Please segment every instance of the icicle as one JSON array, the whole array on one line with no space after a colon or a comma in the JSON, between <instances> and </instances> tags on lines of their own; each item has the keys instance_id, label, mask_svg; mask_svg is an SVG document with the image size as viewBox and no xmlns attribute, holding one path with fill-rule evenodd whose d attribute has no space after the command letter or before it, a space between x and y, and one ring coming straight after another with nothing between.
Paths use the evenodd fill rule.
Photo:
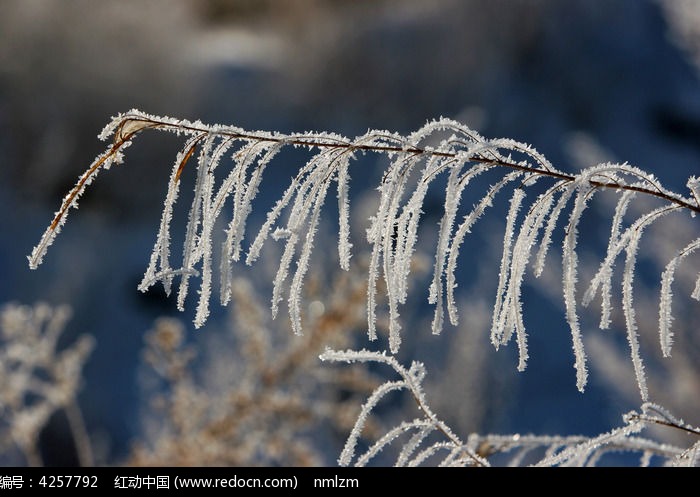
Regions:
<instances>
[{"instance_id":1,"label":"icicle","mask_svg":"<svg viewBox=\"0 0 700 497\"><path fill-rule=\"evenodd\" d=\"M478 165L461 174L461 167L453 166L448 183L448 187L446 191L445 212L440 223L440 230L435 258L433 280L430 287L429 302L436 304L432 328L433 334L439 334L443 325L443 284L442 280L445 273L445 267L450 251L450 241L457 212L461 198L462 192L473 178L488 169L488 166Z\"/></svg>"},{"instance_id":2,"label":"icicle","mask_svg":"<svg viewBox=\"0 0 700 497\"><path fill-rule=\"evenodd\" d=\"M570 215L567 231L563 244L563 283L567 320L571 330L575 360L575 366L577 382L577 387L582 393L587 382L586 358L583 343L581 337L580 327L576 311L575 288L577 280L577 269L578 263L576 249L578 234L578 223L591 194L595 191L592 187L588 186L578 189L573 209Z\"/></svg>"},{"instance_id":3,"label":"icicle","mask_svg":"<svg viewBox=\"0 0 700 497\"><path fill-rule=\"evenodd\" d=\"M502 344L502 338L506 332L505 328L506 314L503 309L503 304L506 297L505 293L509 267L511 263L512 247L514 234L515 224L520 207L526 195L522 188L516 188L510 200L510 208L506 220L506 225L503 240L503 250L500 267L499 281L492 319L491 340L492 344L497 348Z\"/></svg>"},{"instance_id":4,"label":"icicle","mask_svg":"<svg viewBox=\"0 0 700 497\"><path fill-rule=\"evenodd\" d=\"M642 400L646 402L648 399L648 391L646 383L646 376L644 372L644 366L640 355L635 314L633 303L633 290L632 286L633 282L638 244L641 237L641 228L631 239L626 249L626 260L624 269L622 287L623 299L623 311L626 321L627 334L631 355L636 377Z\"/></svg>"},{"instance_id":5,"label":"icicle","mask_svg":"<svg viewBox=\"0 0 700 497\"><path fill-rule=\"evenodd\" d=\"M338 247L339 263L342 270L349 271L352 245L350 242L350 230L349 209L350 205L348 192L349 188L349 174L348 172L350 156L345 154L338 160L337 171L337 181L338 189L337 194L338 198L339 220L339 226Z\"/></svg>"},{"instance_id":6,"label":"icicle","mask_svg":"<svg viewBox=\"0 0 700 497\"><path fill-rule=\"evenodd\" d=\"M202 210L206 208L205 202L206 192L211 188L212 178L208 173L208 167L210 160L210 151L216 139L216 135L208 135L199 155L197 175L194 190L194 196L189 213L183 250L183 260L182 267L187 271L192 270L203 254L198 249L198 242L206 244L207 240L199 240L202 233L198 233L201 222ZM186 272L181 278L177 299L177 309L184 312L184 303L188 293L189 283L189 277ZM176 172L176 178L179 178L179 172Z\"/></svg>"},{"instance_id":7,"label":"icicle","mask_svg":"<svg viewBox=\"0 0 700 497\"><path fill-rule=\"evenodd\" d=\"M417 235L420 218L423 212L422 207L431 182L445 167L444 161L436 157L432 157L425 166L410 198L404 207L403 211L396 222L396 236L394 256L394 269L393 273L395 278L396 296L400 303L404 303L407 296L407 289L411 266L411 259L418 239Z\"/></svg>"},{"instance_id":8,"label":"icicle","mask_svg":"<svg viewBox=\"0 0 700 497\"><path fill-rule=\"evenodd\" d=\"M192 154L203 136L199 135L189 139L178 154L174 163L166 196L164 208L162 212L160 226L156 241L151 256L149 265L138 288L144 293L157 280L162 281L166 294L170 296L172 280L171 269L169 264L170 246L170 229L174 206L178 198L180 182L178 172L182 170L183 165ZM156 274L162 274L163 277L156 278ZM186 272L192 269L185 269Z\"/></svg>"},{"instance_id":9,"label":"icicle","mask_svg":"<svg viewBox=\"0 0 700 497\"><path fill-rule=\"evenodd\" d=\"M313 193L314 198L313 205L313 211L310 219L304 244L297 264L297 268L290 287L288 303L292 322L292 328L295 334L299 335L302 333L300 305L302 298L302 287L303 279L308 269L309 261L313 245L314 236L316 232L322 206L329 187L329 181L325 180L315 186L318 191Z\"/></svg>"},{"instance_id":10,"label":"icicle","mask_svg":"<svg viewBox=\"0 0 700 497\"><path fill-rule=\"evenodd\" d=\"M675 256L667 265L662 275L661 282L659 313L659 332L662 352L665 358L671 356L671 348L673 340L673 333L671 330L671 326L673 319L671 305L672 307L672 294L671 287L677 267L683 259L691 254L700 247L700 237L690 243Z\"/></svg>"},{"instance_id":11,"label":"icicle","mask_svg":"<svg viewBox=\"0 0 700 497\"><path fill-rule=\"evenodd\" d=\"M526 366L528 357L526 333L522 315L521 288L525 270L531 254L531 249L538 233L550 209L553 200L549 190L534 202L521 227L513 249L513 254L504 307L509 316L505 326L506 330L515 328L519 350L519 361L518 370L523 371ZM507 334L503 338L502 343L507 343L511 337Z\"/></svg>"},{"instance_id":12,"label":"icicle","mask_svg":"<svg viewBox=\"0 0 700 497\"><path fill-rule=\"evenodd\" d=\"M508 183L515 180L523 174L519 170L508 174L500 181L489 189L486 194L468 215L465 216L452 239L448 252L449 256L446 269L447 275L447 280L446 285L447 289L448 311L451 323L456 326L458 323L458 315L454 295L454 290L457 286L455 275L459 250L467 233L470 233L471 228L482 215L487 208L492 206L493 199L498 192Z\"/></svg>"},{"instance_id":13,"label":"icicle","mask_svg":"<svg viewBox=\"0 0 700 497\"><path fill-rule=\"evenodd\" d=\"M625 191L621 196L617 204L611 227L611 233L609 239L609 244L616 243L620 237L620 229L622 225L624 215L630 202L634 197L637 192L631 191ZM611 319L612 303L611 305L612 293L612 267L609 266L610 274L604 275L602 282L602 296L600 329L608 329ZM587 291L582 302L582 306L588 306L590 302L590 295Z\"/></svg>"},{"instance_id":14,"label":"icicle","mask_svg":"<svg viewBox=\"0 0 700 497\"><path fill-rule=\"evenodd\" d=\"M202 207L201 220L202 224L197 246L197 259L202 259L202 279L199 292L200 295L194 322L196 328L203 326L209 315L209 304L211 293L211 287L213 278L211 261L212 257L212 240L215 223L221 209L220 205L212 201L214 182L214 172L221 158L231 145L231 140L223 140L213 151L208 161L200 166L202 168L206 167L205 181L201 189L201 203ZM189 264L194 264L195 260L191 260Z\"/></svg>"},{"instance_id":15,"label":"icicle","mask_svg":"<svg viewBox=\"0 0 700 497\"><path fill-rule=\"evenodd\" d=\"M572 195L576 190L575 185L567 184L563 182L559 182L549 191L554 191L564 186L564 190L554 208L549 216L547 225L544 232L536 258L534 269L534 273L537 278L541 275L545 265L545 261L551 242L552 235L558 220L562 212Z\"/></svg>"}]
</instances>

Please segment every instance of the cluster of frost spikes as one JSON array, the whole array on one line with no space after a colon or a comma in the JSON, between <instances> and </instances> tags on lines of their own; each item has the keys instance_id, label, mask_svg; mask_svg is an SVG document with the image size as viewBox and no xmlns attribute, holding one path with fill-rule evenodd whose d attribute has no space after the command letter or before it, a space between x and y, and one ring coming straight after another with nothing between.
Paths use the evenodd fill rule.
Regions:
<instances>
[{"instance_id":1,"label":"cluster of frost spikes","mask_svg":"<svg viewBox=\"0 0 700 497\"><path fill-rule=\"evenodd\" d=\"M578 225L592 198L601 190L619 191L607 253L582 299L584 306L601 294L601 328L610 325L613 267L619 255L625 252L622 305L630 348L642 400L648 399L644 370L639 351L632 287L640 238L645 228L672 211L700 212L697 178L687 182L692 195L687 198L663 188L653 176L626 164L601 164L572 175L558 170L531 146L508 139L486 139L464 125L449 119L436 120L407 136L372 129L354 140L331 133L282 134L154 116L134 110L115 117L99 136L113 141L78 180L30 257L30 266L35 269L86 187L100 170L123 160L123 150L144 130L166 131L186 138L173 164L159 230L149 264L139 288L144 291L160 281L169 294L178 278L177 305L183 310L192 279L201 280L194 324L200 328L208 318L214 275L218 272L221 304L229 303L234 262L244 259L248 265L256 261L269 237L284 244L272 291L271 311L276 316L285 297L294 333L302 333L302 291L324 205L330 191L336 190L339 218L338 254L341 269L349 269L351 255L349 205L350 166L357 153L373 152L390 158L379 187L378 205L365 234L371 250L368 272L367 322L369 338L377 338L377 302L383 298L388 306L389 348L393 354L400 348L400 307L406 303L411 266L426 195L438 177L446 180L443 211L435 250L434 271L427 298L435 307L431 332L439 334L447 317L453 326L459 321L455 298L457 259L464 239L501 191L511 191L490 339L497 348L515 338L520 354L519 369L525 369L528 357L527 338L522 309L521 288L528 264L539 276L561 218L568 212L562 243L564 304L571 333L578 389L583 390L587 380L586 361L577 310L578 256ZM248 233L248 220L267 167L284 147L299 147L308 151L308 160L302 164L255 234ZM171 262L170 231L183 173L197 176L179 263ZM664 273L660 303L662 349L668 356L671 342L671 284L675 267L699 245L698 239L679 253ZM498 181L483 192L480 200L464 214L460 205L465 189L478 175L496 175ZM624 220L628 204L639 194L660 198L663 205L627 225ZM213 267L215 225L219 218L228 218L218 268ZM700 297L700 277L693 296Z\"/></svg>"}]
</instances>

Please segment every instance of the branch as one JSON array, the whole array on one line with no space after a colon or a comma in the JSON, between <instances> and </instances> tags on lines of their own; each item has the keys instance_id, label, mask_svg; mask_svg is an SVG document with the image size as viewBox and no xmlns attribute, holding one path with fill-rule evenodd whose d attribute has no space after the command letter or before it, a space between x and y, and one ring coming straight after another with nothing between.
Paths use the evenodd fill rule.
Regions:
<instances>
[{"instance_id":1,"label":"branch","mask_svg":"<svg viewBox=\"0 0 700 497\"><path fill-rule=\"evenodd\" d=\"M571 330L578 387L582 391L587 380L583 342L577 314L578 224L594 194L605 189L620 193L608 245L608 254L583 299L585 306L603 286L602 328L609 323L612 273L615 260L623 251L626 255L622 294L628 338L643 401L647 398L642 362L638 350L632 288L637 248L644 229L670 212L700 213L698 178L689 178L689 197L665 189L655 177L627 164L600 164L570 175L555 168L531 146L509 139L486 139L464 125L449 119L434 120L408 136L373 129L353 140L331 133L284 134L154 116L133 110L114 118L98 137L112 142L81 176L66 197L29 259L29 267L36 269L82 194L101 170L122 162L125 150L143 130L163 131L187 137L173 164L159 230L148 267L139 289L145 291L159 280L169 294L174 279L179 277L178 308L183 310L191 278L201 278L195 326L200 327L207 321L214 270L212 263L214 226L229 198L233 213L222 245L220 273L221 303L228 303L233 260L238 262L253 199L262 185L263 171L282 148L291 146L307 149L311 155L273 207L248 250L246 263L254 263L268 237L285 244L273 286L271 308L274 317L285 294L295 334L303 332L302 291L326 197L334 182L337 186L339 224L338 251L340 268L348 271L351 252L349 225L349 164L359 152L373 152L391 159L379 186L379 203L366 234L371 251L368 273L367 322L369 339L376 339L377 288L383 279L389 313L389 349L396 354L401 344L400 307L406 303L411 262L418 239L417 232L428 188L443 173L449 174L428 301L435 306L432 332L441 333L446 308L452 325L458 321L453 291L457 284L454 275L461 242L498 193L512 188L491 337L495 347L507 344L515 335L520 355L519 370L526 368L528 349L520 296L524 273L534 247L539 246L534 267L536 277L541 272L557 222L572 203L562 242L564 270L563 289L567 321ZM197 175L182 253L182 264L170 266L170 226L182 176L195 155ZM481 173L502 170L502 177L459 223L457 217L461 198L470 180ZM691 252L692 245L674 260L665 276L660 306L664 325L661 340L665 355L670 354L670 285L674 266ZM647 213L623 230L623 218L629 202L641 195L664 201L662 206ZM526 194L537 181L549 180L552 184L532 201ZM227 153L234 164L218 182L215 177ZM700 280L692 296L700 295Z\"/></svg>"}]
</instances>

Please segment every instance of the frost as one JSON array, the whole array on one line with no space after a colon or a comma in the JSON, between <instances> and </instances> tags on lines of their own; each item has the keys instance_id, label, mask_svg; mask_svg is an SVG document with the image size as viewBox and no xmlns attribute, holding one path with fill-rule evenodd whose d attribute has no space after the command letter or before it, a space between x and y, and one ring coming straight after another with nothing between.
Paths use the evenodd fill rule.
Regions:
<instances>
[{"instance_id":1,"label":"frost","mask_svg":"<svg viewBox=\"0 0 700 497\"><path fill-rule=\"evenodd\" d=\"M689 198L666 189L656 177L626 163L602 163L571 174L559 170L531 146L508 138L488 139L456 121L444 118L431 121L408 136L375 129L353 139L327 132L284 133L246 130L238 127L155 116L134 109L113 118L98 136L108 144L78 179L28 258L31 269L37 268L84 192L101 171L123 161L132 140L145 132L169 132L182 142L173 162L153 250L139 289L143 291L160 282L169 296L177 282L177 308L184 309L192 292L198 294L194 323L199 328L208 321L210 301L218 281L221 304L229 303L238 260L254 265L266 243L280 243L281 253L272 283L270 311L276 317L285 301L294 333L301 334L304 328L303 300L306 275L314 261L315 241L331 191L337 196L338 264L342 270L351 270L356 242L351 231L351 171L359 154L374 153L386 160L385 171L377 188L378 202L366 228L367 334L371 340L379 339L378 322L388 322L388 350L397 354L402 343L402 311L408 303L409 287L429 194L438 189L443 209L437 226L432 275L426 298L434 308L431 332L438 335L448 321L455 326L459 320L456 298L458 258L479 265L484 259L463 249L468 234L501 192L510 200L503 233L502 255L492 317L491 340L497 349L515 337L519 351L518 369L525 369L528 358L526 317L523 313L522 290L530 265L536 277L542 274L551 246L561 244L563 301L572 341L577 387L582 391L587 381L586 356L578 313L579 257L579 226L593 197L603 189L618 195L608 239L606 254L593 278L586 283L581 302L585 307L601 294L601 329L612 325L614 264L624 251L625 265L622 276L622 306L631 359L642 399L648 398L633 295L638 250L645 228L662 217L675 212L699 213L700 178L688 179ZM293 168L289 184L267 213L256 233L247 232L257 193L266 187L267 174L283 149L299 148L300 164L281 164ZM659 339L664 356L670 354L672 340L672 284L678 265L700 245L696 239L669 262L661 278ZM420 447L433 428L420 424L406 425L403 432L412 432L400 463L448 451L447 465L459 460L462 454L439 444ZM194 188L178 262L173 254L171 226L184 177L194 177ZM663 204L643 213L630 223L625 219L630 206L641 197L655 199ZM496 178L481 193L471 209L464 207L464 196L481 178ZM556 226L567 212L568 220L560 237ZM690 297L700 300L700 276ZM388 320L377 318L379 307L386 307Z\"/></svg>"}]
</instances>

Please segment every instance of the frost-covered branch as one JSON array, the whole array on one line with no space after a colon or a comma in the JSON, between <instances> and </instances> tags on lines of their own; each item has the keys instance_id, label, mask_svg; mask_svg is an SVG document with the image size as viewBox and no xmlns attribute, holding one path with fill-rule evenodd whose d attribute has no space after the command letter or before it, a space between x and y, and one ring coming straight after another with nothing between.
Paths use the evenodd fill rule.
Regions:
<instances>
[{"instance_id":1,"label":"frost-covered branch","mask_svg":"<svg viewBox=\"0 0 700 497\"><path fill-rule=\"evenodd\" d=\"M273 284L271 308L274 317L285 299L294 332L300 334L303 328L302 293L327 195L335 189L338 205L338 256L340 268L348 271L352 254L350 226L350 169L358 154L372 152L390 159L379 186L378 207L370 219L366 234L371 256L367 273L367 326L370 339L376 339L377 307L381 297L388 307L389 349L395 354L401 344L401 306L407 302L409 277L426 195L439 178L446 178L443 212L439 227L428 301L436 307L431 330L436 334L443 330L445 309L452 325L459 321L454 295L457 261L464 238L503 191L510 196L490 339L497 348L515 338L520 353L519 370L527 367L528 349L521 290L527 267L531 265L536 276L541 274L559 222L565 226L561 243L563 267L562 290L572 341L578 389L583 390L587 381L587 365L578 313L578 227L592 199L603 189L619 193L605 258L581 300L586 306L600 293L602 301L601 328L610 325L613 267L620 254L625 253L621 301L629 345L642 400L648 400L644 369L638 343L633 288L639 243L644 229L670 213L700 213L697 177L688 179L688 197L665 189L656 177L627 164L603 163L573 174L560 171L531 146L509 139L487 139L455 120L434 120L408 136L375 129L353 139L330 133L284 134L154 116L135 110L116 116L100 134L101 140L112 140L71 189L29 259L30 268L37 268L81 196L100 171L122 162L125 150L137 135L146 130L166 131L185 138L173 163L162 216L150 261L139 288L143 292L160 281L169 295L178 278L177 303L182 311L193 279L200 279L194 324L200 328L208 318L213 285L218 280L221 304L229 303L234 262L244 259L249 265L255 262L270 237L284 245ZM284 148L304 148L310 157L299 166L284 193L269 210L257 234L248 233L248 222L257 192L264 187L264 172ZM195 169L195 186L179 264L171 262L170 231L182 177L190 166ZM664 355L669 355L672 341L671 285L675 268L698 248L697 240L679 251L663 274L660 301L660 339ZM476 177L497 174L497 182L487 188L471 211L461 215L461 198ZM627 206L638 196L658 199L662 205L626 225ZM220 245L220 266L213 267L215 224L221 217L228 217L224 240ZM700 276L692 297L700 300ZM243 245L248 240L247 255Z\"/></svg>"},{"instance_id":2,"label":"frost-covered branch","mask_svg":"<svg viewBox=\"0 0 700 497\"><path fill-rule=\"evenodd\" d=\"M392 356L382 353L363 350L358 351L352 350L341 351L327 350L320 356L320 360L333 362L362 363L373 362L388 365L400 376L401 380L387 382L379 386L366 401L348 438L338 462L342 466L347 466L352 463L359 439L368 415L382 398L392 391L407 390L413 397L423 417L402 423L389 431L372 445L368 450L355 461L355 465L363 466L383 449L403 435L415 432L403 446L396 462L397 466L418 464L441 449L449 451L447 457L442 460L443 465L452 464L457 456L467 465L488 466L488 462L460 440L447 424L440 420L429 406L423 390L422 383L426 373L424 365L414 361L410 368L406 369ZM420 452L414 459L414 454L419 447L434 432L440 433L443 439Z\"/></svg>"},{"instance_id":3,"label":"frost-covered branch","mask_svg":"<svg viewBox=\"0 0 700 497\"><path fill-rule=\"evenodd\" d=\"M414 466L432 463L441 466L490 466L492 461L511 466L594 466L607 455L620 452L640 455L640 465L649 465L652 458L658 458L663 464L679 466L696 466L700 455L700 430L675 417L663 407L652 403L644 403L639 411L633 411L624 415L622 425L608 432L591 437L581 436L471 434L464 443L445 422L440 420L429 405L422 388L422 381L427 372L423 364L415 362L407 370L392 355L364 350L327 351L320 356L323 361L354 363L378 363L390 366L402 380L387 381L376 389L365 402L339 459L340 466L365 466L381 452L394 446L397 454L394 466ZM365 421L370 413L387 394L402 390L409 391L422 417L400 422L371 444L365 452L355 457ZM688 433L695 437L687 448L656 440L652 434L641 436L643 430L658 425Z\"/></svg>"}]
</instances>

